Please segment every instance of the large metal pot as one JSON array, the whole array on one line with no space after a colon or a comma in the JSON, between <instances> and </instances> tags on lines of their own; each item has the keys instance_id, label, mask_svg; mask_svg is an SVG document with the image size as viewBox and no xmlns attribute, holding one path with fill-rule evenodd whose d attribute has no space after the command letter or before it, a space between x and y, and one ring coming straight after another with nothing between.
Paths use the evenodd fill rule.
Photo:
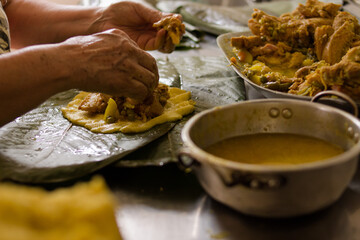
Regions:
<instances>
[{"instance_id":1,"label":"large metal pot","mask_svg":"<svg viewBox=\"0 0 360 240\"><path fill-rule=\"evenodd\" d=\"M193 169L200 183L207 193L215 199L243 213L264 217L289 217L307 214L326 207L333 203L340 197L355 174L360 148L360 122L355 116L336 108L319 103L288 99L257 99L219 107L199 113L190 119L183 128L182 136L185 146L179 153L179 159L182 164ZM344 148L345 152L327 160L296 165L259 165L234 162L217 157L206 152L204 148L221 140L231 137L258 133L292 133L317 137L338 145Z\"/></svg>"}]
</instances>

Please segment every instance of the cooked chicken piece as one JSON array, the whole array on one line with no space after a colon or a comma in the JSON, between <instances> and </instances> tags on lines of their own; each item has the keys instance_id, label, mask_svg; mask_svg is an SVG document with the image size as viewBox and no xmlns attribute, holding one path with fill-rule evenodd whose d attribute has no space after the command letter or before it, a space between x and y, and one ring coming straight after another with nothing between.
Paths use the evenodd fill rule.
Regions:
<instances>
[{"instance_id":1,"label":"cooked chicken piece","mask_svg":"<svg viewBox=\"0 0 360 240\"><path fill-rule=\"evenodd\" d=\"M326 45L329 40L330 36L334 33L334 31L333 27L329 25L324 25L326 26L321 26L315 29L314 40L315 44L314 48L315 52L316 55L319 60L323 59L323 52Z\"/></svg>"},{"instance_id":2,"label":"cooked chicken piece","mask_svg":"<svg viewBox=\"0 0 360 240\"><path fill-rule=\"evenodd\" d=\"M344 80L348 80L354 82L360 83L360 46L359 46L349 50L339 63L333 65L322 69L322 74L325 79L330 82L332 78L333 79L341 78Z\"/></svg>"},{"instance_id":3,"label":"cooked chicken piece","mask_svg":"<svg viewBox=\"0 0 360 240\"><path fill-rule=\"evenodd\" d=\"M264 44L264 41L262 41L260 36L242 36L238 37L235 37L231 38L231 46L235 47L236 48L241 49L243 48L248 49L252 48L256 46L259 46Z\"/></svg>"},{"instance_id":4,"label":"cooked chicken piece","mask_svg":"<svg viewBox=\"0 0 360 240\"><path fill-rule=\"evenodd\" d=\"M286 53L291 51L292 49L291 47L282 42L279 42L275 44L269 43L264 44L266 45L251 48L249 51L252 55L254 57L256 57L262 55L271 55L282 56L286 55Z\"/></svg>"},{"instance_id":5,"label":"cooked chicken piece","mask_svg":"<svg viewBox=\"0 0 360 240\"><path fill-rule=\"evenodd\" d=\"M355 41L351 44L351 48L355 47L360 46L360 40L356 41Z\"/></svg>"},{"instance_id":6,"label":"cooked chicken piece","mask_svg":"<svg viewBox=\"0 0 360 240\"><path fill-rule=\"evenodd\" d=\"M267 14L261 10L255 9L251 19L249 20L248 25L254 35L260 36L266 38L267 42L275 41L279 41L284 42L290 45L290 46L303 48L304 47L312 47L312 41L315 30L318 26L328 25L332 25L333 21L332 19L322 18L312 18L306 19L295 17L291 15L283 15L278 18Z\"/></svg>"},{"instance_id":7,"label":"cooked chicken piece","mask_svg":"<svg viewBox=\"0 0 360 240\"><path fill-rule=\"evenodd\" d=\"M271 16L260 10L255 9L248 25L255 36L236 38L232 39L232 46L239 48L239 52L245 52L252 57L252 61L241 61L239 53L239 61L244 64L244 74L251 80L259 85L294 94L312 96L318 92L328 89L335 89L345 92L355 99L360 101L360 25L357 18L346 12L339 11L340 5L329 3L323 3L316 0L307 0L305 5L300 4L298 8L290 13L284 14L279 17ZM271 69L264 74L263 70L267 68ZM287 87L288 81L292 81L292 85Z\"/></svg>"},{"instance_id":8,"label":"cooked chicken piece","mask_svg":"<svg viewBox=\"0 0 360 240\"><path fill-rule=\"evenodd\" d=\"M327 66L329 65L324 61L318 61L320 62L316 62L311 65L300 68L296 71L294 77L296 78L300 78L305 79L306 76L313 72L320 67Z\"/></svg>"},{"instance_id":9,"label":"cooked chicken piece","mask_svg":"<svg viewBox=\"0 0 360 240\"><path fill-rule=\"evenodd\" d=\"M305 18L334 18L337 14L341 6L341 5L330 3L326 3L320 2L316 0L308 0L305 5L301 4L300 3L298 7L293 13L293 15L300 15L304 17Z\"/></svg>"},{"instance_id":10,"label":"cooked chicken piece","mask_svg":"<svg viewBox=\"0 0 360 240\"><path fill-rule=\"evenodd\" d=\"M264 46L260 46L249 49L249 51L254 57L262 55L273 55L280 50L279 49L276 45L270 43L266 43Z\"/></svg>"},{"instance_id":11,"label":"cooked chicken piece","mask_svg":"<svg viewBox=\"0 0 360 240\"><path fill-rule=\"evenodd\" d=\"M111 96L101 93L90 93L82 102L79 107L79 109L86 111L90 113L96 114L97 113L104 113L107 106L108 101L110 97Z\"/></svg>"},{"instance_id":12,"label":"cooked chicken piece","mask_svg":"<svg viewBox=\"0 0 360 240\"><path fill-rule=\"evenodd\" d=\"M132 100L128 98L122 97L112 97L108 95L100 93L90 93L83 101L79 107L79 109L86 111L93 114L104 114L108 105L108 101L110 98L114 99L118 109L120 116L121 120L128 120L132 121L137 119L140 120L145 121L148 119L161 115L164 107L167 102L167 99L169 99L168 86L160 83L154 91L153 95L141 103L136 103Z\"/></svg>"},{"instance_id":13,"label":"cooked chicken piece","mask_svg":"<svg viewBox=\"0 0 360 240\"><path fill-rule=\"evenodd\" d=\"M334 31L329 37L327 42L324 46L320 59L322 59L331 64L334 64L340 61L342 56L348 51L352 43L355 39L356 35L356 31L359 27L357 19L353 16L345 12L341 12L335 17L334 22L332 27ZM318 49L318 53L322 50ZM314 45L317 45L316 41Z\"/></svg>"},{"instance_id":14,"label":"cooked chicken piece","mask_svg":"<svg viewBox=\"0 0 360 240\"><path fill-rule=\"evenodd\" d=\"M316 69L307 74L303 83L299 85L297 89L293 89L292 93L298 94L306 86L310 88L321 85L322 83L322 87L316 87L317 90L312 90L314 94L320 91L327 89L335 89L346 93L355 100L360 100L360 95L357 93L360 93L360 46L350 49L340 62L330 66L318 65ZM301 77L306 74L301 74L300 69L295 76Z\"/></svg>"},{"instance_id":15,"label":"cooked chicken piece","mask_svg":"<svg viewBox=\"0 0 360 240\"><path fill-rule=\"evenodd\" d=\"M339 12L334 19L333 25L332 25L335 30L339 29L345 22L351 23L353 25L354 29L354 33L359 34L360 32L360 26L356 17L347 12Z\"/></svg>"},{"instance_id":16,"label":"cooked chicken piece","mask_svg":"<svg viewBox=\"0 0 360 240\"><path fill-rule=\"evenodd\" d=\"M185 32L185 25L175 16L168 16L153 24L153 27L157 28L158 30L162 28L166 30L168 34L168 36L172 41L173 44L179 44L182 37Z\"/></svg>"},{"instance_id":17,"label":"cooked chicken piece","mask_svg":"<svg viewBox=\"0 0 360 240\"><path fill-rule=\"evenodd\" d=\"M157 88L156 87L153 93L153 95L150 99L145 100L143 103L137 104L134 107L134 112L137 116L137 118L142 120L143 121L156 117L162 114L167 101L170 97L168 91L168 86L163 84L159 84Z\"/></svg>"}]
</instances>

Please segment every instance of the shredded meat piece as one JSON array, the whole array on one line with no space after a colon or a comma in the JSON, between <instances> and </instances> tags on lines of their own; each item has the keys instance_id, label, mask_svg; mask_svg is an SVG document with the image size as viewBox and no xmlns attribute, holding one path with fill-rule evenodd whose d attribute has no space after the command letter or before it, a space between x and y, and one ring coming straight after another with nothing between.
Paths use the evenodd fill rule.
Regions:
<instances>
[{"instance_id":1,"label":"shredded meat piece","mask_svg":"<svg viewBox=\"0 0 360 240\"><path fill-rule=\"evenodd\" d=\"M105 111L108 101L110 97L111 96L101 93L90 93L90 94L86 96L86 97L82 102L79 107L80 110L83 110L93 114L106 112Z\"/></svg>"},{"instance_id":2,"label":"shredded meat piece","mask_svg":"<svg viewBox=\"0 0 360 240\"><path fill-rule=\"evenodd\" d=\"M296 16L288 15L283 15L278 18L267 14L261 10L255 9L252 15L252 19L249 20L248 25L253 34L261 37L266 38L266 42L277 41L285 42L289 45L295 47L312 47L312 41L315 30L318 26L328 25L332 25L333 20L324 18L311 18L307 19Z\"/></svg>"},{"instance_id":3,"label":"shredded meat piece","mask_svg":"<svg viewBox=\"0 0 360 240\"><path fill-rule=\"evenodd\" d=\"M238 49L244 48L248 49L253 47L262 45L265 43L262 41L260 36L249 36L247 37L241 36L239 37L233 37L231 40L231 44L233 47L240 48Z\"/></svg>"},{"instance_id":4,"label":"shredded meat piece","mask_svg":"<svg viewBox=\"0 0 360 240\"><path fill-rule=\"evenodd\" d=\"M263 46L255 47L250 50L250 53L255 57L261 55L272 55L280 49L275 45L270 43L268 43Z\"/></svg>"},{"instance_id":5,"label":"shredded meat piece","mask_svg":"<svg viewBox=\"0 0 360 240\"><path fill-rule=\"evenodd\" d=\"M251 80L262 86L294 94L311 96L316 93L327 89L334 89L342 91L348 94L353 98L360 101L360 25L358 19L349 13L340 11L340 5L329 3L323 3L316 0L307 0L305 5L299 4L298 8L292 12L284 14L279 17L272 16L259 9L255 9L248 25L254 36L241 37L233 38L231 42L233 47L238 48L243 52L249 52L246 63L239 56L238 61L242 62L244 67L243 73ZM290 86L283 85L285 79L293 82ZM267 69L266 74L263 69Z\"/></svg>"},{"instance_id":6,"label":"shredded meat piece","mask_svg":"<svg viewBox=\"0 0 360 240\"><path fill-rule=\"evenodd\" d=\"M330 66L318 66L307 74L301 74L301 72L306 70L299 70L296 75L298 77L304 77L305 81L295 89L294 88L295 93L297 92L305 85L310 87L315 84L315 85L324 84L318 91L325 90L325 88L339 90L346 93L350 96L355 100L360 100L360 95L358 94L360 91L360 46L350 49L340 62Z\"/></svg>"},{"instance_id":7,"label":"shredded meat piece","mask_svg":"<svg viewBox=\"0 0 360 240\"><path fill-rule=\"evenodd\" d=\"M345 12L341 12L335 17L334 22L332 27L334 31L329 37L328 40L324 46L321 59L322 59L331 64L334 64L340 61L342 56L348 51L352 43L355 39L356 35L356 30L360 27L355 17Z\"/></svg>"},{"instance_id":8,"label":"shredded meat piece","mask_svg":"<svg viewBox=\"0 0 360 240\"><path fill-rule=\"evenodd\" d=\"M153 24L153 27L160 29L162 28L166 30L168 34L168 37L172 40L173 44L179 44L183 34L185 33L185 25L175 16L168 16Z\"/></svg>"},{"instance_id":9,"label":"shredded meat piece","mask_svg":"<svg viewBox=\"0 0 360 240\"><path fill-rule=\"evenodd\" d=\"M164 84L159 84L155 89L152 96L140 103L134 103L132 99L127 98L123 97L111 96L105 94L99 93L90 93L82 102L78 108L93 114L104 113L106 109L109 98L113 98L115 101L120 114L121 120L131 120L129 121L138 120L147 121L147 120L162 114L167 101L170 97L168 91L168 86Z\"/></svg>"},{"instance_id":10,"label":"shredded meat piece","mask_svg":"<svg viewBox=\"0 0 360 240\"><path fill-rule=\"evenodd\" d=\"M316 28L314 36L315 44L315 53L318 59L323 59L323 52L326 45L329 40L330 36L333 34L334 30L332 26L326 25L325 26L321 26L317 28Z\"/></svg>"},{"instance_id":11,"label":"shredded meat piece","mask_svg":"<svg viewBox=\"0 0 360 240\"><path fill-rule=\"evenodd\" d=\"M293 15L300 15L306 18L319 18L317 17L324 18L332 18L336 16L341 6L341 5L330 3L323 3L316 0L308 0L305 5L301 4L300 3L298 7L293 13Z\"/></svg>"}]
</instances>

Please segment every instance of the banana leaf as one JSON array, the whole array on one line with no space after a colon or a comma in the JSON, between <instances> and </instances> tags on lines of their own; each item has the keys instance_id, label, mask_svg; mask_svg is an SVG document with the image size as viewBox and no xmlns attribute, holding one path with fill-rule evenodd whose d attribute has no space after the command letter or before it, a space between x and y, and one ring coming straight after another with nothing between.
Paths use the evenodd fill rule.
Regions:
<instances>
[{"instance_id":1,"label":"banana leaf","mask_svg":"<svg viewBox=\"0 0 360 240\"><path fill-rule=\"evenodd\" d=\"M182 59L176 58L169 58L170 63L176 68L180 75L182 88L192 92L192 99L196 101L195 110L194 114L210 108L245 100L245 90L243 82L227 63L224 57L187 57ZM177 152L183 147L183 143L181 139L181 131L185 123L192 116L187 116L175 125L173 129L163 136L137 151L124 157L113 165L119 167L159 166L172 162L177 162Z\"/></svg>"},{"instance_id":2,"label":"banana leaf","mask_svg":"<svg viewBox=\"0 0 360 240\"><path fill-rule=\"evenodd\" d=\"M82 127L73 125L61 115L61 107L66 105L78 92L77 90L71 90L53 96L37 108L25 114L14 121L0 128L0 180L9 179L21 182L30 182L35 183L64 181L73 178L79 177L99 169L138 149L168 132L170 129L174 127L175 123L166 123L155 127L147 132L139 134L124 134L120 133L112 134L102 134L94 133ZM160 81L171 86L180 87L180 79L178 74L175 69L167 62L163 60L158 60L159 72L161 77Z\"/></svg>"},{"instance_id":3,"label":"banana leaf","mask_svg":"<svg viewBox=\"0 0 360 240\"><path fill-rule=\"evenodd\" d=\"M125 167L137 167L151 165L159 166L176 160L176 152L182 145L180 135L182 127L190 116L186 117L177 123L166 123L155 127L144 133L138 134L104 134L94 133L82 127L73 125L62 116L60 108L65 105L77 94L78 90L72 90L55 95L37 108L27 113L8 124L0 128L0 179L31 183L48 183L65 181L81 177L114 163L118 166ZM243 84L232 69L228 67L225 58L212 58L193 57L189 58L159 59L158 64L160 76L160 81L171 86L179 87L192 92L192 97L196 102L196 113L208 108L244 99Z\"/></svg>"}]
</instances>

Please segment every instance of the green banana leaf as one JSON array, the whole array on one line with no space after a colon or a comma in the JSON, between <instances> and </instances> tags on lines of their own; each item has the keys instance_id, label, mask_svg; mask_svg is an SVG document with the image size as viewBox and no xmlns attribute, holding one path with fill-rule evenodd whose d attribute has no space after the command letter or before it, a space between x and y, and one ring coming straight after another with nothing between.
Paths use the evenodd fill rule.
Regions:
<instances>
[{"instance_id":1,"label":"green banana leaf","mask_svg":"<svg viewBox=\"0 0 360 240\"><path fill-rule=\"evenodd\" d=\"M182 88L192 92L192 99L196 101L195 110L194 114L213 107L232 103L245 100L245 90L243 82L227 63L225 58L219 57L188 57L183 59L175 58L168 59L175 67L180 74L181 80ZM161 166L170 162L177 162L177 152L183 147L183 143L181 139L181 131L185 123L192 116L187 116L180 121L173 129L166 134L138 151L128 155L117 162L114 166L123 167L156 166Z\"/></svg>"},{"instance_id":2,"label":"green banana leaf","mask_svg":"<svg viewBox=\"0 0 360 240\"><path fill-rule=\"evenodd\" d=\"M182 145L180 135L182 126L191 115L176 123L166 123L155 127L144 133L138 134L104 134L94 133L82 127L73 125L62 116L60 108L64 106L78 93L75 89L54 96L35 109L18 118L14 121L0 128L0 180L8 179L21 182L34 183L46 183L66 181L86 175L116 162L116 166L131 166L135 167L151 165L159 166L176 160L176 152ZM196 112L219 105L225 104L244 99L243 84L232 69L228 67L225 58L210 58L193 57L181 59L174 58L174 60L162 59L157 60L160 76L160 81L171 86L181 87L192 92L192 97L196 102Z\"/></svg>"},{"instance_id":3,"label":"green banana leaf","mask_svg":"<svg viewBox=\"0 0 360 240\"><path fill-rule=\"evenodd\" d=\"M111 134L102 134L94 133L82 127L73 125L61 115L61 107L65 106L78 92L77 90L71 90L53 96L37 108L16 119L16 120L0 128L0 179L9 179L22 182L31 182L35 183L64 181L73 178L80 177L88 173L99 169L138 149L168 132L172 128L174 127L175 123L166 123L155 127L149 131L139 134L125 134L121 133ZM164 60L159 60L158 63L161 83L162 82L171 86L180 87L180 79L178 74L174 68Z\"/></svg>"}]
</instances>

